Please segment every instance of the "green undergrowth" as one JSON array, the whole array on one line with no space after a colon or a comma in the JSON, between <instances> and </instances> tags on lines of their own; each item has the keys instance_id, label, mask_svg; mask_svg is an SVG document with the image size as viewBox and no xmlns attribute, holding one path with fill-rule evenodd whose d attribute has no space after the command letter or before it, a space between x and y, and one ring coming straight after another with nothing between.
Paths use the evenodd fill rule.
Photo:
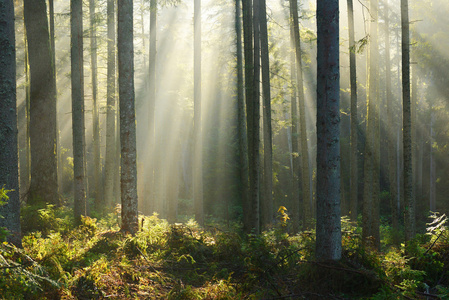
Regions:
<instances>
[{"instance_id":1,"label":"green undergrowth","mask_svg":"<svg viewBox=\"0 0 449 300\"><path fill-rule=\"evenodd\" d=\"M445 217L435 215L428 227L428 234L419 236L405 247L387 244L388 238L383 239L382 252L366 249L360 244L360 228L353 226L346 218L342 219L343 258L338 262L318 262L314 260L315 231L311 230L295 235L286 234L288 220L280 209L280 223L259 235L244 235L235 230L227 231L217 222L204 228L191 220L184 223L170 224L156 215L140 217L140 230L135 236L125 235L118 230L118 215L111 214L99 220L87 217L82 217L82 225L73 228L62 212L53 207L44 207L39 215L49 223L41 227L43 231L30 231L23 237L23 250L6 243L0 244L0 294L2 299L210 299L425 299L430 297L445 299L449 297L449 243Z\"/></svg>"}]
</instances>

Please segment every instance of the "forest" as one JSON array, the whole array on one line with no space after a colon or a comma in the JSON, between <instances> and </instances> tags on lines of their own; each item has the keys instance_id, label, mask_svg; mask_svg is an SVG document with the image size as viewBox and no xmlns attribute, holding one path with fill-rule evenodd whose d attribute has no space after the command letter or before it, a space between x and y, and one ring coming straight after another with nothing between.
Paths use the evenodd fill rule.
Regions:
<instances>
[{"instance_id":1,"label":"forest","mask_svg":"<svg viewBox=\"0 0 449 300\"><path fill-rule=\"evenodd\" d=\"M0 10L0 299L419 299L449 299L449 163L449 58L444 55L449 47L448 0L2 0Z\"/></svg>"}]
</instances>

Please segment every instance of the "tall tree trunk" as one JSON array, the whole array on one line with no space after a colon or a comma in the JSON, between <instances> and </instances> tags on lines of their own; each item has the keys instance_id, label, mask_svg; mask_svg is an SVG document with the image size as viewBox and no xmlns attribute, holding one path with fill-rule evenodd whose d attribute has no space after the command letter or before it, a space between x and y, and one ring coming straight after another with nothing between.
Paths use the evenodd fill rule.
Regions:
<instances>
[{"instance_id":1,"label":"tall tree trunk","mask_svg":"<svg viewBox=\"0 0 449 300\"><path fill-rule=\"evenodd\" d=\"M0 54L0 66L2 66L2 72L0 72L0 87L1 85L0 95L0 187L9 190L7 203L0 206L0 227L5 227L10 233L7 240L17 246L21 246L20 205L19 181L18 139L16 99L16 63L15 40L14 11L14 4L12 0L7 0L0 3Z\"/></svg>"},{"instance_id":2,"label":"tall tree trunk","mask_svg":"<svg viewBox=\"0 0 449 300\"><path fill-rule=\"evenodd\" d=\"M57 171L56 144L56 108L54 70L52 67L51 48L49 37L48 21L45 0L24 0L24 16L27 35L29 55L30 75L30 138L31 160L31 178L29 203L46 202L58 205L61 204L58 194Z\"/></svg>"},{"instance_id":3,"label":"tall tree trunk","mask_svg":"<svg viewBox=\"0 0 449 300\"><path fill-rule=\"evenodd\" d=\"M96 28L95 5L95 0L89 0L90 33L91 74L92 92L92 109L93 131L93 154L94 162L93 160L94 186L94 198L97 211L100 211L104 206L101 188L101 174L100 149L100 134L99 119L97 97L97 49Z\"/></svg>"},{"instance_id":4,"label":"tall tree trunk","mask_svg":"<svg viewBox=\"0 0 449 300\"><path fill-rule=\"evenodd\" d=\"M415 235L415 204L413 192L412 139L411 133L412 129L411 118L410 80L410 41L408 9L408 0L401 0L401 18L402 40L402 84L403 106L403 149L404 171L404 216L405 238L406 242L410 241Z\"/></svg>"},{"instance_id":5,"label":"tall tree trunk","mask_svg":"<svg viewBox=\"0 0 449 300\"><path fill-rule=\"evenodd\" d=\"M331 0L327 1L317 1L317 123L317 190L316 255L317 260L339 260L341 256L341 221L340 198L340 115L339 94L340 90L339 51L339 5L338 0Z\"/></svg>"},{"instance_id":6,"label":"tall tree trunk","mask_svg":"<svg viewBox=\"0 0 449 300\"><path fill-rule=\"evenodd\" d=\"M57 87L56 72L56 59L55 36L54 11L54 0L49 0L49 21L50 39L52 59L52 66L54 74L54 83L55 89L54 89L56 105L56 142L57 164L57 173L58 189L58 195L63 191L62 182L63 167L62 166L62 159L60 141L60 133L58 115Z\"/></svg>"},{"instance_id":7,"label":"tall tree trunk","mask_svg":"<svg viewBox=\"0 0 449 300\"><path fill-rule=\"evenodd\" d=\"M82 0L71 0L71 73L72 95L72 120L74 167L74 213L76 223L80 224L82 215L86 215L86 202L85 179L85 135L84 128L85 124L84 117L84 83L83 60L83 31L82 8Z\"/></svg>"},{"instance_id":8,"label":"tall tree trunk","mask_svg":"<svg viewBox=\"0 0 449 300\"><path fill-rule=\"evenodd\" d=\"M350 216L352 222L357 222L358 210L358 123L357 92L356 52L355 45L354 20L353 0L347 0L348 19L349 39L350 69L350 80L351 96L350 105L351 109L350 114L351 121L350 138Z\"/></svg>"},{"instance_id":9,"label":"tall tree trunk","mask_svg":"<svg viewBox=\"0 0 449 300\"><path fill-rule=\"evenodd\" d=\"M195 0L194 3L194 149L193 153L194 157L193 174L194 181L193 188L195 212L195 218L200 225L204 224L203 190L202 169L202 141L201 94L202 96L201 89L201 0Z\"/></svg>"},{"instance_id":10,"label":"tall tree trunk","mask_svg":"<svg viewBox=\"0 0 449 300\"><path fill-rule=\"evenodd\" d=\"M261 227L266 228L273 220L274 215L273 208L273 199L272 192L273 186L272 179L273 175L272 168L272 136L271 113L271 99L270 76L269 51L266 6L266 0L260 0L260 35L261 53L262 75L263 105L263 125L264 157L263 190L264 195L262 201L260 202L261 218Z\"/></svg>"},{"instance_id":11,"label":"tall tree trunk","mask_svg":"<svg viewBox=\"0 0 449 300\"><path fill-rule=\"evenodd\" d=\"M121 170L121 199L122 209L121 213L122 219L121 231L135 234L138 230L138 212L137 189L136 147L136 128L135 105L134 76L133 17L133 0L118 0L118 55L119 87L120 119Z\"/></svg>"},{"instance_id":12,"label":"tall tree trunk","mask_svg":"<svg viewBox=\"0 0 449 300\"><path fill-rule=\"evenodd\" d=\"M429 205L430 211L435 212L436 210L436 172L435 151L434 147L435 137L434 127L435 117L435 112L432 107L430 110L431 117L430 115L430 172L429 176L430 180L429 185Z\"/></svg>"},{"instance_id":13,"label":"tall tree trunk","mask_svg":"<svg viewBox=\"0 0 449 300\"><path fill-rule=\"evenodd\" d=\"M158 9L156 0L150 0L150 34L149 57L149 133L149 143L150 147L149 154L150 155L149 160L150 164L149 169L149 202L149 210L151 214L157 206L155 204L156 199L155 194L155 190L159 187L155 184L156 160L155 155L156 151L155 132L155 115L156 93L156 70L157 48L157 11Z\"/></svg>"},{"instance_id":14,"label":"tall tree trunk","mask_svg":"<svg viewBox=\"0 0 449 300\"><path fill-rule=\"evenodd\" d=\"M297 91L296 80L295 51L295 48L293 26L290 26L291 50L291 54L290 58L291 62L291 83L292 87L291 104L291 117L292 147L291 151L292 153L292 201L291 206L292 212L291 212L293 231L294 234L298 233L300 229L300 201L299 188L300 182L299 178L300 166L299 156L298 125L299 125L298 118Z\"/></svg>"},{"instance_id":15,"label":"tall tree trunk","mask_svg":"<svg viewBox=\"0 0 449 300\"><path fill-rule=\"evenodd\" d=\"M115 132L116 128L116 69L115 62L116 58L115 41L115 0L107 0L107 34L108 40L107 47L108 51L107 62L107 106L106 129L106 143L105 168L104 197L106 206L111 207L114 202L114 180L115 174L118 170L114 167L116 163L116 136Z\"/></svg>"},{"instance_id":16,"label":"tall tree trunk","mask_svg":"<svg viewBox=\"0 0 449 300\"><path fill-rule=\"evenodd\" d=\"M237 114L238 130L239 164L239 192L242 205L248 202L248 162L247 149L248 151L247 141L245 112L243 70L243 60L242 37L241 5L241 0L235 0L235 20L237 60Z\"/></svg>"},{"instance_id":17,"label":"tall tree trunk","mask_svg":"<svg viewBox=\"0 0 449 300\"><path fill-rule=\"evenodd\" d=\"M245 73L246 112L247 120L248 159L248 175L249 179L248 198L248 202L244 204L243 208L244 212L244 228L245 232L249 233L253 232L257 234L259 231L259 126L260 110L258 92L258 88L256 88L256 81L255 70L257 69L255 65L255 45L253 49L253 12L251 0L242 0L243 21L244 43Z\"/></svg>"},{"instance_id":18,"label":"tall tree trunk","mask_svg":"<svg viewBox=\"0 0 449 300\"><path fill-rule=\"evenodd\" d=\"M298 17L298 9L297 0L290 0L290 9L291 13L295 44L296 64L296 72L299 112L300 141L301 171L301 179L303 206L303 220L304 228L309 228L312 215L312 183L309 177L310 164L309 159L308 148L307 127L306 122L305 101L302 71L302 63Z\"/></svg>"},{"instance_id":19,"label":"tall tree trunk","mask_svg":"<svg viewBox=\"0 0 449 300\"><path fill-rule=\"evenodd\" d=\"M393 102L392 104L393 97L392 93L391 80L390 45L389 7L388 0L385 3L385 49L386 87L387 118L387 130L388 166L388 176L390 188L390 207L391 211L392 225L394 232L398 232L399 226L398 220L397 197L398 192L397 189L396 166L396 152L394 140L395 132L393 108Z\"/></svg>"},{"instance_id":20,"label":"tall tree trunk","mask_svg":"<svg viewBox=\"0 0 449 300\"><path fill-rule=\"evenodd\" d=\"M370 17L373 19L370 23L370 40L369 57L367 61L369 70L368 86L367 121L365 155L364 195L363 216L363 242L377 248L380 242L379 233L379 170L380 164L378 112L379 107L378 102L378 79L379 73L377 57L378 57L378 36L377 32L378 12L378 4L377 0L370 0Z\"/></svg>"}]
</instances>

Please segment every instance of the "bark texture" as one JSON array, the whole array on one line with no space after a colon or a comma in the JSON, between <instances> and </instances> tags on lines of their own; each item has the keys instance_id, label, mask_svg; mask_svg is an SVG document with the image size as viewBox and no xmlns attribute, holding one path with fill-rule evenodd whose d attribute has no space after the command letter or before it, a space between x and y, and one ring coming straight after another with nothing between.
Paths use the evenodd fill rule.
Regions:
<instances>
[{"instance_id":1,"label":"bark texture","mask_svg":"<svg viewBox=\"0 0 449 300\"><path fill-rule=\"evenodd\" d=\"M86 214L85 168L85 155L84 106L84 83L83 60L83 34L82 11L82 0L71 0L71 73L72 95L72 122L74 166L74 209L75 221L79 224L81 221L81 216Z\"/></svg>"},{"instance_id":2,"label":"bark texture","mask_svg":"<svg viewBox=\"0 0 449 300\"><path fill-rule=\"evenodd\" d=\"M47 202L52 204L61 205L58 193L57 172L56 143L56 108L54 70L52 66L52 60L46 4L45 0L24 0L24 17L27 34L30 72L30 129L31 175L30 192L29 203Z\"/></svg>"},{"instance_id":3,"label":"bark texture","mask_svg":"<svg viewBox=\"0 0 449 300\"><path fill-rule=\"evenodd\" d=\"M264 152L263 197L260 203L261 217L261 225L263 229L273 222L274 215L273 206L273 184L272 180L273 176L273 172L272 168L273 164L272 134L271 113L271 98L270 75L269 49L267 24L266 7L266 0L260 0L260 9L259 13L260 17L260 33L261 55L262 77L263 105L263 134Z\"/></svg>"},{"instance_id":4,"label":"bark texture","mask_svg":"<svg viewBox=\"0 0 449 300\"><path fill-rule=\"evenodd\" d=\"M338 0L317 0L317 7L317 187L316 191L317 195L316 260L339 260L341 256L341 230L340 189L340 129L339 94L340 90L339 51L339 7Z\"/></svg>"},{"instance_id":5,"label":"bark texture","mask_svg":"<svg viewBox=\"0 0 449 300\"><path fill-rule=\"evenodd\" d=\"M0 74L0 173L0 187L10 191L8 194L9 199L6 204L0 207L0 227L5 227L12 234L6 239L17 246L21 246L20 205L19 189L18 150L17 142L18 134L16 104L16 62L14 16L14 5L12 0L9 0L0 2L0 54L0 67L2 71Z\"/></svg>"},{"instance_id":6,"label":"bark texture","mask_svg":"<svg viewBox=\"0 0 449 300\"><path fill-rule=\"evenodd\" d=\"M121 231L135 234L138 230L138 212L137 189L136 150L136 129L135 106L134 75L133 19L133 0L119 0L117 5L118 9L118 55L119 87L120 115L120 134L121 156L121 200L122 208L121 212L122 220Z\"/></svg>"},{"instance_id":7,"label":"bark texture","mask_svg":"<svg viewBox=\"0 0 449 300\"><path fill-rule=\"evenodd\" d=\"M111 207L114 201L113 191L114 192L114 182L115 173L119 171L115 168L116 162L116 137L115 133L116 123L116 73L115 58L116 60L115 37L115 0L108 0L107 5L107 30L108 40L107 47L108 51L107 62L107 105L106 128L106 141L105 168L104 197L106 206Z\"/></svg>"},{"instance_id":8,"label":"bark texture","mask_svg":"<svg viewBox=\"0 0 449 300\"><path fill-rule=\"evenodd\" d=\"M412 143L411 105L410 84L410 40L409 21L408 0L401 0L401 6L402 50L402 86L403 108L403 161L404 165L403 169L404 175L404 216L405 238L406 242L410 241L415 235L415 204L413 192Z\"/></svg>"}]
</instances>

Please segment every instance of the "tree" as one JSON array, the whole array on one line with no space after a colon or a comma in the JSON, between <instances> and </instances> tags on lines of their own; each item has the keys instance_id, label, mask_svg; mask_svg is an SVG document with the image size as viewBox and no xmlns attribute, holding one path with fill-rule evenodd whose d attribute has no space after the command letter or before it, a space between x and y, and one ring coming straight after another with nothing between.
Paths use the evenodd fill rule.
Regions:
<instances>
[{"instance_id":1,"label":"tree","mask_svg":"<svg viewBox=\"0 0 449 300\"><path fill-rule=\"evenodd\" d=\"M115 110L116 102L116 82L115 71L116 73L115 62L116 57L115 48L115 21L114 17L115 11L115 0L107 0L107 35L108 39L107 46L108 51L107 60L107 106L106 129L106 143L105 166L104 196L107 206L111 206L113 202L114 180L114 175L119 171L115 168L116 162L116 137L115 133L116 123L116 108Z\"/></svg>"},{"instance_id":2,"label":"tree","mask_svg":"<svg viewBox=\"0 0 449 300\"><path fill-rule=\"evenodd\" d=\"M243 23L244 43L245 77L246 108L247 124L248 156L248 175L249 179L248 200L243 206L244 216L244 228L245 232L249 233L253 232L257 234L259 231L259 123L260 115L258 81L259 83L259 73L255 71L259 69L259 64L255 61L260 57L254 53L258 52L258 45L256 49L255 41L258 41L258 37L253 40L256 30L253 31L253 9L251 0L242 0Z\"/></svg>"},{"instance_id":3,"label":"tree","mask_svg":"<svg viewBox=\"0 0 449 300\"><path fill-rule=\"evenodd\" d=\"M398 219L397 193L396 162L395 156L396 152L393 136L395 135L393 117L393 106L392 99L393 99L391 83L390 43L389 9L388 0L385 3L385 64L386 72L385 76L386 84L386 94L387 116L387 128L389 134L387 136L388 162L388 176L390 188L390 204L392 219L392 224L393 230L397 232L399 228Z\"/></svg>"},{"instance_id":4,"label":"tree","mask_svg":"<svg viewBox=\"0 0 449 300\"><path fill-rule=\"evenodd\" d=\"M24 17L27 35L30 72L30 140L31 162L31 178L29 203L45 202L60 205L60 201L58 193L56 149L56 108L54 70L52 66L51 46L50 44L47 12L45 0L24 0Z\"/></svg>"},{"instance_id":5,"label":"tree","mask_svg":"<svg viewBox=\"0 0 449 300\"><path fill-rule=\"evenodd\" d=\"M340 77L339 64L339 5L338 0L317 0L317 7L317 123L317 205L316 240L316 256L318 260L339 260L341 256L341 231L340 190L340 127L339 96L340 88L339 81Z\"/></svg>"},{"instance_id":6,"label":"tree","mask_svg":"<svg viewBox=\"0 0 449 300\"><path fill-rule=\"evenodd\" d=\"M298 99L299 111L300 146L301 166L301 179L303 206L303 215L304 213L303 221L305 228L307 228L311 219L312 193L311 180L309 177L309 172L310 168L309 164L308 145L306 120L305 103L302 70L302 60L298 19L298 7L297 0L290 0L290 9L293 29L296 59L296 75Z\"/></svg>"},{"instance_id":7,"label":"tree","mask_svg":"<svg viewBox=\"0 0 449 300\"><path fill-rule=\"evenodd\" d=\"M401 42L402 48L402 86L403 108L403 137L404 185L404 216L405 238L406 242L408 242L415 236L415 204L413 192L412 143L411 131L412 126L411 121L411 109L410 86L410 35L408 9L408 0L401 0L401 22L402 38Z\"/></svg>"},{"instance_id":8,"label":"tree","mask_svg":"<svg viewBox=\"0 0 449 300\"><path fill-rule=\"evenodd\" d=\"M261 55L262 77L263 105L263 132L264 150L263 197L260 203L261 219L261 226L265 227L272 222L274 213L273 210L273 196L272 194L273 184L272 180L273 176L272 164L273 165L272 150L271 99L270 74L269 52L268 35L266 9L266 0L260 0L260 35Z\"/></svg>"},{"instance_id":9,"label":"tree","mask_svg":"<svg viewBox=\"0 0 449 300\"><path fill-rule=\"evenodd\" d=\"M247 141L245 113L243 70L243 60L242 37L241 5L241 0L235 0L235 19L236 41L237 77L237 102L238 142L239 164L238 163L239 171L239 191L241 202L244 204L248 202L248 162L247 149L248 151Z\"/></svg>"},{"instance_id":10,"label":"tree","mask_svg":"<svg viewBox=\"0 0 449 300\"><path fill-rule=\"evenodd\" d=\"M71 73L72 95L72 122L74 166L74 213L76 223L80 224L82 215L86 215L86 202L85 179L85 157L84 104L84 83L83 60L83 33L82 10L82 0L71 0Z\"/></svg>"},{"instance_id":11,"label":"tree","mask_svg":"<svg viewBox=\"0 0 449 300\"><path fill-rule=\"evenodd\" d=\"M0 2L0 54L0 65L2 69L0 73L0 137L0 190L5 189L9 190L7 203L0 206L0 227L5 227L12 234L8 237L8 241L18 246L22 245L21 244L20 210L18 157L17 134L18 136L16 105L16 63L14 15L14 5L12 0Z\"/></svg>"},{"instance_id":12,"label":"tree","mask_svg":"<svg viewBox=\"0 0 449 300\"><path fill-rule=\"evenodd\" d=\"M103 202L101 188L101 183L100 174L101 170L100 157L100 134L99 119L97 97L98 84L97 83L97 49L96 28L95 5L95 0L89 0L89 9L90 31L90 43L91 65L92 100L93 143L93 162L94 182L93 187L96 210L101 210L103 206Z\"/></svg>"},{"instance_id":13,"label":"tree","mask_svg":"<svg viewBox=\"0 0 449 300\"><path fill-rule=\"evenodd\" d=\"M138 230L137 172L136 163L136 129L135 106L134 75L133 18L133 0L118 0L118 70L120 114L120 134L121 156L121 200L122 208L121 212L122 220L121 231L135 234Z\"/></svg>"},{"instance_id":14,"label":"tree","mask_svg":"<svg viewBox=\"0 0 449 300\"><path fill-rule=\"evenodd\" d=\"M348 19L349 41L350 67L350 86L351 90L350 111L351 124L350 135L350 205L350 211L351 221L356 222L358 213L358 120L357 97L357 76L355 43L354 24L354 19L353 0L347 0Z\"/></svg>"},{"instance_id":15,"label":"tree","mask_svg":"<svg viewBox=\"0 0 449 300\"><path fill-rule=\"evenodd\" d=\"M193 150L194 160L193 170L194 186L193 191L194 195L195 217L198 223L202 225L204 222L204 217L202 175L202 140L201 117L201 0L195 0L194 3L194 152Z\"/></svg>"},{"instance_id":16,"label":"tree","mask_svg":"<svg viewBox=\"0 0 449 300\"><path fill-rule=\"evenodd\" d=\"M370 0L370 16L372 19L370 22L370 43L368 59L369 70L367 104L367 122L365 152L365 168L363 206L363 241L366 242L370 239L373 244L370 246L380 247L379 226L379 166L380 162L379 141L378 108L378 79L379 75L378 60L378 29L377 25L378 19L378 4L377 0Z\"/></svg>"},{"instance_id":17,"label":"tree","mask_svg":"<svg viewBox=\"0 0 449 300\"><path fill-rule=\"evenodd\" d=\"M149 141L150 149L149 153L150 157L149 159L150 163L149 178L149 207L150 213L154 212L156 199L155 194L156 185L155 184L155 167L156 163L155 154L155 115L156 93L156 70L157 48L157 11L158 9L156 0L150 0L150 34L149 57L149 113L148 117L149 121Z\"/></svg>"}]
</instances>

